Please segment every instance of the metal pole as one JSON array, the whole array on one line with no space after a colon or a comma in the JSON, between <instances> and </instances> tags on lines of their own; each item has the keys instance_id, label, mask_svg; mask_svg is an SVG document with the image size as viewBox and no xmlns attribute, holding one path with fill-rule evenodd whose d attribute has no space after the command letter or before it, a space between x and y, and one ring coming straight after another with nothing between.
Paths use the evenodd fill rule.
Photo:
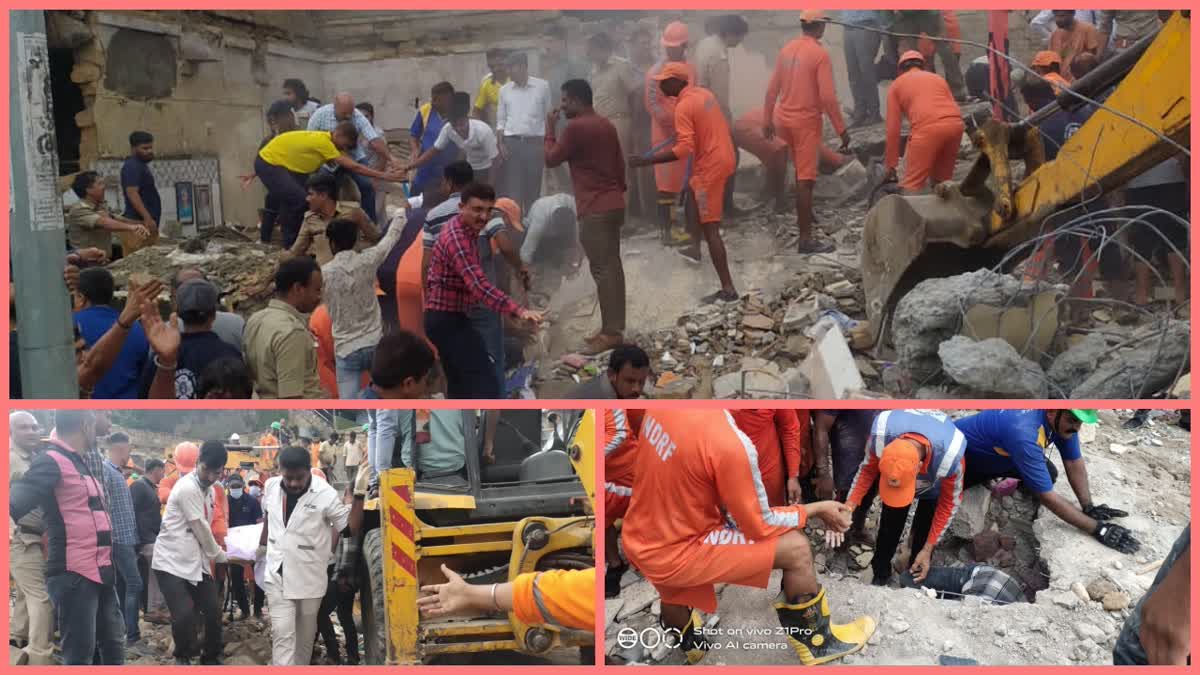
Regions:
<instances>
[{"instance_id":1,"label":"metal pole","mask_svg":"<svg viewBox=\"0 0 1200 675\"><path fill-rule=\"evenodd\" d=\"M17 319L22 395L28 399L73 399L79 396L74 353L71 309L62 274L65 257L65 236L61 197L57 190L58 168L45 18L42 10L10 12L10 145L11 153L10 254Z\"/></svg>"}]
</instances>

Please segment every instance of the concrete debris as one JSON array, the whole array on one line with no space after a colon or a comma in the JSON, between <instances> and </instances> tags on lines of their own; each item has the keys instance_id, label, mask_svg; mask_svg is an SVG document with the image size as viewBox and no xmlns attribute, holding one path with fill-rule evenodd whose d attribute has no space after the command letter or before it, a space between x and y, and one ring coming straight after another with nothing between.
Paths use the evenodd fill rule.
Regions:
<instances>
[{"instance_id":1,"label":"concrete debris","mask_svg":"<svg viewBox=\"0 0 1200 675\"><path fill-rule=\"evenodd\" d=\"M1117 443L1113 443L1109 445L1109 451L1116 455L1122 455L1132 450L1127 446Z\"/></svg>"},{"instance_id":2,"label":"concrete debris","mask_svg":"<svg viewBox=\"0 0 1200 675\"><path fill-rule=\"evenodd\" d=\"M1077 399L1141 399L1171 387L1178 376L1187 371L1190 341L1190 330L1187 321L1171 321L1165 326L1144 328L1130 340L1134 343L1110 353L1087 378L1072 389L1070 397Z\"/></svg>"},{"instance_id":3,"label":"concrete debris","mask_svg":"<svg viewBox=\"0 0 1200 675\"><path fill-rule=\"evenodd\" d=\"M907 622L901 621L896 621L891 624L891 629L894 634L902 634L907 632L911 627Z\"/></svg>"},{"instance_id":4,"label":"concrete debris","mask_svg":"<svg viewBox=\"0 0 1200 675\"><path fill-rule=\"evenodd\" d=\"M1080 582L1077 581L1072 583L1071 590L1085 602L1095 598L1091 598L1091 592Z\"/></svg>"},{"instance_id":5,"label":"concrete debris","mask_svg":"<svg viewBox=\"0 0 1200 675\"><path fill-rule=\"evenodd\" d=\"M1129 595L1123 592L1118 591L1105 594L1101 601L1103 608L1107 611L1118 611L1127 608L1130 604L1131 600Z\"/></svg>"},{"instance_id":6,"label":"concrete debris","mask_svg":"<svg viewBox=\"0 0 1200 675\"><path fill-rule=\"evenodd\" d=\"M942 369L942 363L938 356L938 347L960 331L963 313L972 306L981 304L997 307L1029 305L1037 294L1050 288L1042 283L1025 283L1013 277L985 270L972 272L947 278L928 279L918 284L897 302L892 323L892 344L896 347L898 364L907 370L912 379L920 381L933 377Z\"/></svg>"},{"instance_id":7,"label":"concrete debris","mask_svg":"<svg viewBox=\"0 0 1200 675\"><path fill-rule=\"evenodd\" d=\"M1021 357L1009 343L999 338L991 338L976 342L967 337L958 335L940 344L938 350L944 372L953 380L988 397L992 396L1041 399L1046 397L1047 390L1045 374L1037 363Z\"/></svg>"},{"instance_id":8,"label":"concrete debris","mask_svg":"<svg viewBox=\"0 0 1200 675\"><path fill-rule=\"evenodd\" d=\"M816 343L814 349L804 363L804 371L812 387L813 398L824 399L845 399L850 393L867 388L866 387L840 329L833 325Z\"/></svg>"},{"instance_id":9,"label":"concrete debris","mask_svg":"<svg viewBox=\"0 0 1200 675\"><path fill-rule=\"evenodd\" d=\"M628 617L650 608L655 601L659 599L658 593L650 582L643 580L622 590L621 596L625 604L616 616L617 621L622 621Z\"/></svg>"},{"instance_id":10,"label":"concrete debris","mask_svg":"<svg viewBox=\"0 0 1200 675\"><path fill-rule=\"evenodd\" d=\"M975 536L983 532L988 526L987 519L992 497L991 491L985 485L978 485L964 491L962 495L962 501L954 517L949 526L949 534L957 538L974 540Z\"/></svg>"},{"instance_id":11,"label":"concrete debris","mask_svg":"<svg viewBox=\"0 0 1200 675\"><path fill-rule=\"evenodd\" d=\"M1101 357L1108 349L1108 343L1101 333L1089 333L1088 335L1065 350L1054 359L1046 373L1050 381L1050 395L1057 398L1065 398L1074 387L1094 371Z\"/></svg>"}]
</instances>

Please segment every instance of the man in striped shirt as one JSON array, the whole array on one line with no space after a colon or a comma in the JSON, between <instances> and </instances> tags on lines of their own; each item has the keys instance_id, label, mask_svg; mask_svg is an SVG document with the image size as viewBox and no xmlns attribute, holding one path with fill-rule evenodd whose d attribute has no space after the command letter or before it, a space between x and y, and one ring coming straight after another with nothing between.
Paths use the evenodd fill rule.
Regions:
<instances>
[{"instance_id":1,"label":"man in striped shirt","mask_svg":"<svg viewBox=\"0 0 1200 675\"><path fill-rule=\"evenodd\" d=\"M484 338L472 325L469 314L473 306L481 304L494 311L539 324L542 320L542 314L522 307L488 280L480 260L477 240L490 219L496 192L488 185L470 184L461 191L459 213L446 224L432 249L425 287L425 331L437 349L447 377L448 397L454 399L483 399L500 397L499 384L489 359Z\"/></svg>"}]
</instances>

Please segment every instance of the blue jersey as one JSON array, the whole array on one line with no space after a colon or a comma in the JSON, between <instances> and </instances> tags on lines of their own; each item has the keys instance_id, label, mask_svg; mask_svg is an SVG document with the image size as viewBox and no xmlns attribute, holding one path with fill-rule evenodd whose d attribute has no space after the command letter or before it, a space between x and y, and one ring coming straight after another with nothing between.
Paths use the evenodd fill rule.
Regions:
<instances>
[{"instance_id":1,"label":"blue jersey","mask_svg":"<svg viewBox=\"0 0 1200 675\"><path fill-rule=\"evenodd\" d=\"M878 461L887 445L906 433L917 434L927 439L931 447L930 454L922 465L916 479L916 499L937 499L940 493L942 479L959 475L966 443L962 434L948 417L941 413L910 410L881 411L873 423L864 464L874 459Z\"/></svg>"},{"instance_id":2,"label":"blue jersey","mask_svg":"<svg viewBox=\"0 0 1200 675\"><path fill-rule=\"evenodd\" d=\"M973 473L998 476L1015 472L1030 489L1039 494L1052 491L1053 484L1045 464L1047 450L1052 443L1058 450L1063 462L1082 458L1077 434L1066 439L1055 433L1046 418L1046 410L988 410L959 420L955 423L967 440L966 460L969 468Z\"/></svg>"}]
</instances>

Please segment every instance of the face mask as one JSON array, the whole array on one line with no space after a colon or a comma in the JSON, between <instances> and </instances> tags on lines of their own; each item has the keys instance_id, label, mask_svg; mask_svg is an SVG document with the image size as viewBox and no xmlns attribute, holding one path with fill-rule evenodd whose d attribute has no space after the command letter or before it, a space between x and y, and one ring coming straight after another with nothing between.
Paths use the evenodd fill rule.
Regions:
<instances>
[{"instance_id":1,"label":"face mask","mask_svg":"<svg viewBox=\"0 0 1200 675\"><path fill-rule=\"evenodd\" d=\"M236 489L231 489L230 493L233 498L238 499L243 495L243 491L240 487Z\"/></svg>"},{"instance_id":2,"label":"face mask","mask_svg":"<svg viewBox=\"0 0 1200 675\"><path fill-rule=\"evenodd\" d=\"M249 493L251 496L256 498L260 496L261 489L257 486L251 486L249 489Z\"/></svg>"}]
</instances>

